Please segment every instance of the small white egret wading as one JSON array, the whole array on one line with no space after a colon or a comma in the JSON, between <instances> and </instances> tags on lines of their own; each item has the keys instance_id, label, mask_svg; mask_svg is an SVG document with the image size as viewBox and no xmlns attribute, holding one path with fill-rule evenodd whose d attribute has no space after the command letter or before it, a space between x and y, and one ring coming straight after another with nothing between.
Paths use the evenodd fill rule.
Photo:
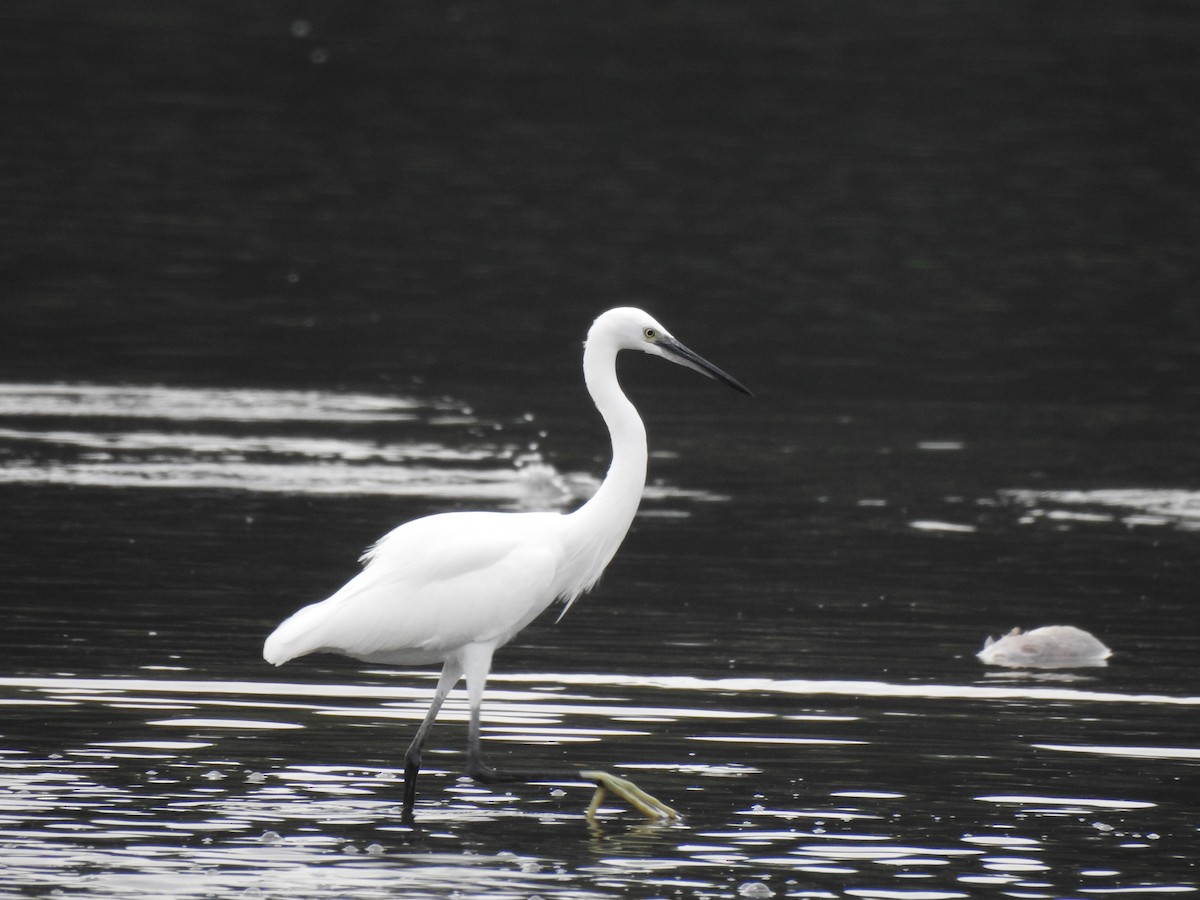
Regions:
<instances>
[{"instance_id":1,"label":"small white egret wading","mask_svg":"<svg viewBox=\"0 0 1200 900\"><path fill-rule=\"evenodd\" d=\"M638 350L687 366L749 395L742 384L681 344L649 314L635 308L616 308L599 315L588 332L583 358L585 384L611 435L612 463L596 495L572 513L455 512L428 516L398 526L363 554L364 569L328 599L303 607L277 627L265 642L263 657L275 666L316 651L334 652L372 663L400 665L443 664L432 702L405 755L404 820L411 821L423 744L448 693L465 674L469 703L467 775L485 782L497 774L482 763L480 748L480 705L494 650L505 644L557 599L569 605L595 585L628 531L643 493L647 463L646 431L640 417L617 383L615 360L620 350Z\"/></svg>"}]
</instances>

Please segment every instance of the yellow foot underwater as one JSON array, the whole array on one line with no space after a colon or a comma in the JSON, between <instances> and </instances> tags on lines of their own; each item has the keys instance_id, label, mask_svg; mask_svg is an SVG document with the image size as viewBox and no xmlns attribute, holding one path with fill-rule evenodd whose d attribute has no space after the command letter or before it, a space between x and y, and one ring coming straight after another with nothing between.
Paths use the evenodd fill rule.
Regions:
<instances>
[{"instance_id":1,"label":"yellow foot underwater","mask_svg":"<svg viewBox=\"0 0 1200 900\"><path fill-rule=\"evenodd\" d=\"M581 778L596 784L596 791L587 810L588 819L593 820L607 792L611 791L615 795L621 798L651 819L673 821L682 818L678 812L639 788L630 781L602 771L590 770L579 772Z\"/></svg>"}]
</instances>

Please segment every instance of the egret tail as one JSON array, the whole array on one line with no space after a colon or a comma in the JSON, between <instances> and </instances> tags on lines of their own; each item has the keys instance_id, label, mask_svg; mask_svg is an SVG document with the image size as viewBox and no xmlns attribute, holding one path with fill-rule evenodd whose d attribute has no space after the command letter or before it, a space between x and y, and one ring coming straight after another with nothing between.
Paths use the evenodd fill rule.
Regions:
<instances>
[{"instance_id":1,"label":"egret tail","mask_svg":"<svg viewBox=\"0 0 1200 900\"><path fill-rule=\"evenodd\" d=\"M318 602L302 608L278 626L265 641L263 652L264 659L273 665L278 666L298 657L306 655L322 648L322 638L325 632L325 624L330 615L331 610Z\"/></svg>"}]
</instances>

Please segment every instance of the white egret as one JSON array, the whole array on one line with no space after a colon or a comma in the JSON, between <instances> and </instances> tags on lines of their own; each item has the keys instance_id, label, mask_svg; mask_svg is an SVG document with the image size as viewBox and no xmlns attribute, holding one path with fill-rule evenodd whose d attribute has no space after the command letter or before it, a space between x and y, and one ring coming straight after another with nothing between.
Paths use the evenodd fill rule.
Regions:
<instances>
[{"instance_id":1,"label":"white egret","mask_svg":"<svg viewBox=\"0 0 1200 900\"><path fill-rule=\"evenodd\" d=\"M329 651L373 663L402 665L443 664L432 702L406 753L403 817L411 821L423 744L448 693L465 674L469 704L467 775L485 781L497 775L482 762L480 750L480 705L494 650L505 644L557 599L569 605L594 586L629 530L643 493L647 463L646 433L641 418L618 384L615 361L620 350L639 350L694 369L749 395L749 389L681 344L649 314L635 308L616 308L599 315L589 330L582 359L586 386L610 432L613 461L596 494L574 512L456 512L427 516L398 526L363 554L364 569L328 599L303 607L277 627L264 643L264 658L275 666L312 652Z\"/></svg>"}]
</instances>

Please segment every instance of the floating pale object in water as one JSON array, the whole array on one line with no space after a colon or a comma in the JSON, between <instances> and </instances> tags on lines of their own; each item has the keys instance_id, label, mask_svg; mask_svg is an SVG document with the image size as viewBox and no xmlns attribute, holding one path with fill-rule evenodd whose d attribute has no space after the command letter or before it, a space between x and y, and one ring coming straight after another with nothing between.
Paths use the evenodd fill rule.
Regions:
<instances>
[{"instance_id":1,"label":"floating pale object in water","mask_svg":"<svg viewBox=\"0 0 1200 900\"><path fill-rule=\"evenodd\" d=\"M594 820L606 793L610 791L625 800L649 818L662 821L674 821L680 819L680 813L639 788L631 782L602 771L589 770L579 772L581 777L596 784L596 790L587 811L588 820Z\"/></svg>"},{"instance_id":2,"label":"floating pale object in water","mask_svg":"<svg viewBox=\"0 0 1200 900\"><path fill-rule=\"evenodd\" d=\"M983 649L976 655L984 664L1009 667L1060 668L1107 665L1106 661L1112 651L1091 634L1074 626L1055 625L1036 628L1024 633L1018 628L999 638L987 637Z\"/></svg>"}]
</instances>

